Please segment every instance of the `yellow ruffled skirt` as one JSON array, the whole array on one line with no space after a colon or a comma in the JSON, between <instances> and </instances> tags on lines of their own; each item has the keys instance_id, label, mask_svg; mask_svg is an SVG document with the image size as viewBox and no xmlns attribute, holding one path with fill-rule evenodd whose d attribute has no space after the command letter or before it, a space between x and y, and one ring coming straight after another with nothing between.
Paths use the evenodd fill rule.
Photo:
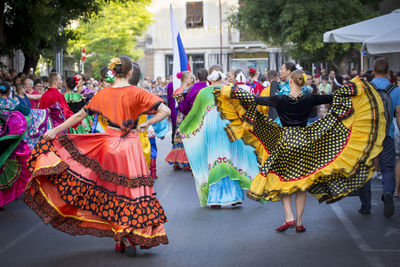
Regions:
<instances>
[{"instance_id":1,"label":"yellow ruffled skirt","mask_svg":"<svg viewBox=\"0 0 400 267\"><path fill-rule=\"evenodd\" d=\"M281 127L258 111L256 106L249 101L249 97L239 100L230 98L232 87L225 87L213 91L222 117L231 121L225 130L231 142L241 138L245 143L254 147L260 167L260 172L253 180L248 193L249 197L255 200L266 200L279 201L284 194L291 194L297 191L307 191L316 197L320 202L325 201L329 203L335 202L361 187L372 175L372 160L382 151L382 143L385 136L386 121L384 115L384 110L380 96L371 85L362 81L357 77L349 83L335 92L331 111L327 116L305 127Z\"/></svg>"}]
</instances>

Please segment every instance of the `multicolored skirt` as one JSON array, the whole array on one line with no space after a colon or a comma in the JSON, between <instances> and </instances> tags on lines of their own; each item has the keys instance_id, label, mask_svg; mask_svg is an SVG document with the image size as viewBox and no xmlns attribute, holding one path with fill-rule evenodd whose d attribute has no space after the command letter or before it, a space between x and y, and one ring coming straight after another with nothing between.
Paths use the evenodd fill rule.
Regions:
<instances>
[{"instance_id":1,"label":"multicolored skirt","mask_svg":"<svg viewBox=\"0 0 400 267\"><path fill-rule=\"evenodd\" d=\"M174 140L172 149L169 153L165 159L170 165L177 164L189 165L189 161L185 151L184 145L183 145L181 132L177 129L175 136L174 135ZM183 113L178 112L177 119L177 128L178 128L181 122L183 121L184 117Z\"/></svg>"},{"instance_id":2,"label":"multicolored skirt","mask_svg":"<svg viewBox=\"0 0 400 267\"><path fill-rule=\"evenodd\" d=\"M258 171L257 159L253 148L246 145L241 139L231 143L224 130L230 120L221 119L221 115L217 108L213 92L215 87L208 87L201 90L198 94L191 110L181 124L179 128L186 151L187 156L190 162L201 207L213 205L229 205L244 201L244 193L243 189L249 189L252 179L257 175Z\"/></svg>"},{"instance_id":3,"label":"multicolored skirt","mask_svg":"<svg viewBox=\"0 0 400 267\"><path fill-rule=\"evenodd\" d=\"M266 200L279 201L284 194L291 194L297 191L307 191L316 197L320 202L325 201L331 203L341 199L362 186L372 175L373 166L372 161L382 150L382 143L385 136L386 121L384 115L384 110L380 96L369 84L363 82L357 77L348 84L337 90L333 94L333 102L330 114L306 127L282 127L273 122L255 108L254 95L248 94L237 99L230 98L231 88L225 87L214 91L221 117L228 119L231 123L224 130L231 141L242 140L253 147L260 165L259 172L252 182L248 193L249 197L255 200Z\"/></svg>"},{"instance_id":4,"label":"multicolored skirt","mask_svg":"<svg viewBox=\"0 0 400 267\"><path fill-rule=\"evenodd\" d=\"M6 120L0 120L0 147L2 152L0 155L0 207L16 199L24 193L26 184L27 184L31 176L31 175L25 163L29 160L30 150L27 144L22 138L27 127L25 118L20 112L16 111L8 112L10 111L0 111L0 116Z\"/></svg>"},{"instance_id":5,"label":"multicolored skirt","mask_svg":"<svg viewBox=\"0 0 400 267\"><path fill-rule=\"evenodd\" d=\"M52 127L52 124L50 116L49 110L45 109L31 109L30 112L29 116L26 117L28 126L28 128L24 136L24 139L27 143L31 150L32 150L41 137L46 131Z\"/></svg>"},{"instance_id":6,"label":"multicolored skirt","mask_svg":"<svg viewBox=\"0 0 400 267\"><path fill-rule=\"evenodd\" d=\"M138 245L148 248L162 244L167 244L168 240L163 225L167 220L163 208L155 196L153 188L153 180L150 176L139 138L137 133L131 133L122 139L120 129L108 127L104 133L61 135L52 141L41 140L36 146L29 161L29 168L33 174L25 194L25 203L36 212L46 224L50 224L55 228L69 234L89 235L114 237L115 241L120 241L123 236L128 236Z\"/></svg>"}]
</instances>

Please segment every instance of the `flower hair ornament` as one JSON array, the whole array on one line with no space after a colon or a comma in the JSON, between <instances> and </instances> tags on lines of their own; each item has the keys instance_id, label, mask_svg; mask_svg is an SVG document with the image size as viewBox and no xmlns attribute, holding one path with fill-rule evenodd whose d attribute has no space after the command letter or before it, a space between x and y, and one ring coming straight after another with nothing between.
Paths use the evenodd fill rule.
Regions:
<instances>
[{"instance_id":1,"label":"flower hair ornament","mask_svg":"<svg viewBox=\"0 0 400 267\"><path fill-rule=\"evenodd\" d=\"M114 83L115 82L115 78L116 68L119 67L118 70L119 68L122 72L122 66L120 58L113 58L108 66L108 70L105 76L105 81L110 83Z\"/></svg>"},{"instance_id":2,"label":"flower hair ornament","mask_svg":"<svg viewBox=\"0 0 400 267\"><path fill-rule=\"evenodd\" d=\"M211 74L207 76L207 80L210 81L218 81L219 79L224 80L225 80L226 76L220 71L214 70Z\"/></svg>"},{"instance_id":3,"label":"flower hair ornament","mask_svg":"<svg viewBox=\"0 0 400 267\"><path fill-rule=\"evenodd\" d=\"M246 81L246 77L241 70L236 76L235 78L237 82L238 82L242 83Z\"/></svg>"},{"instance_id":4,"label":"flower hair ornament","mask_svg":"<svg viewBox=\"0 0 400 267\"><path fill-rule=\"evenodd\" d=\"M74 75L73 77L75 81L75 85L79 85L78 84L81 79Z\"/></svg>"},{"instance_id":5,"label":"flower hair ornament","mask_svg":"<svg viewBox=\"0 0 400 267\"><path fill-rule=\"evenodd\" d=\"M114 76L115 72L113 70L109 69L106 74L105 77L105 81L110 83L114 83L115 81L115 74Z\"/></svg>"},{"instance_id":6,"label":"flower hair ornament","mask_svg":"<svg viewBox=\"0 0 400 267\"><path fill-rule=\"evenodd\" d=\"M114 70L114 69L117 65L121 65L121 61L120 58L113 58L110 63L108 67L110 70Z\"/></svg>"},{"instance_id":7,"label":"flower hair ornament","mask_svg":"<svg viewBox=\"0 0 400 267\"><path fill-rule=\"evenodd\" d=\"M0 87L0 91L4 91L4 93L7 89L6 86L2 85Z\"/></svg>"},{"instance_id":8,"label":"flower hair ornament","mask_svg":"<svg viewBox=\"0 0 400 267\"><path fill-rule=\"evenodd\" d=\"M178 72L176 75L177 78L180 79L182 78L182 72Z\"/></svg>"},{"instance_id":9,"label":"flower hair ornament","mask_svg":"<svg viewBox=\"0 0 400 267\"><path fill-rule=\"evenodd\" d=\"M256 73L257 70L254 68L249 68L249 73L253 74Z\"/></svg>"},{"instance_id":10,"label":"flower hair ornament","mask_svg":"<svg viewBox=\"0 0 400 267\"><path fill-rule=\"evenodd\" d=\"M298 70L302 70L303 68L298 64L296 64L296 69Z\"/></svg>"},{"instance_id":11,"label":"flower hair ornament","mask_svg":"<svg viewBox=\"0 0 400 267\"><path fill-rule=\"evenodd\" d=\"M304 72L302 75L303 75L304 82L307 82L307 76Z\"/></svg>"}]
</instances>

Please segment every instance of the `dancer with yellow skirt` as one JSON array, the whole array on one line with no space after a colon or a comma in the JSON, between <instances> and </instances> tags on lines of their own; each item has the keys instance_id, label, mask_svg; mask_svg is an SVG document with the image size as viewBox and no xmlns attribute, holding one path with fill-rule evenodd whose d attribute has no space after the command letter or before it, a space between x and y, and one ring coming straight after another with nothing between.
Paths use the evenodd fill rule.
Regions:
<instances>
[{"instance_id":1,"label":"dancer with yellow skirt","mask_svg":"<svg viewBox=\"0 0 400 267\"><path fill-rule=\"evenodd\" d=\"M260 168L259 174L254 178L249 189L248 196L257 201L261 200L282 201L285 213L285 222L275 230L282 231L296 227L296 232L305 232L302 217L306 201L306 192L310 193L321 202L332 203L341 199L362 186L373 174L372 159L378 155L382 149L382 142L385 135L385 126L384 108L379 94L367 83L362 81L357 77L333 92L333 96L305 94L300 92L307 78L302 70L292 72L289 82L291 94L268 97L258 97L235 86L226 86L214 92L221 116L230 121L225 130L231 142L240 139L254 148ZM314 106L332 102L331 110L327 116L307 126L308 115ZM264 105L276 108L283 126L278 125L257 110L257 105ZM292 212L291 195L296 192L296 218Z\"/></svg>"}]
</instances>

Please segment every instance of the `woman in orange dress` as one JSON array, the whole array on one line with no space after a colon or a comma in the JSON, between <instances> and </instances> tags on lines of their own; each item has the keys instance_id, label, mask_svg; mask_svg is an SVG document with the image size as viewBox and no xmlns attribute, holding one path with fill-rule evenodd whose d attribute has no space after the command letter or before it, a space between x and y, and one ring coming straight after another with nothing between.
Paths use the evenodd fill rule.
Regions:
<instances>
[{"instance_id":1,"label":"woman in orange dress","mask_svg":"<svg viewBox=\"0 0 400 267\"><path fill-rule=\"evenodd\" d=\"M169 109L162 103L162 99L127 83L132 74L132 60L128 57L122 56L112 60L109 66L109 76L116 79L112 87L106 88L97 93L85 107L59 126L46 132L44 136L36 146L28 163L33 176L27 187L24 199L28 206L34 210L46 224L50 224L55 228L69 234L89 235L114 237L116 243L116 251L122 252L126 249L130 255L136 255L135 245L146 248L169 243L163 225L167 220L164 211L153 190L153 180L150 176L137 131L143 132L151 125L170 115ZM85 134L57 134L80 122L85 116L97 114L107 120L108 124L105 133ZM138 116L146 113L155 115L152 119L138 125Z\"/></svg>"}]
</instances>

